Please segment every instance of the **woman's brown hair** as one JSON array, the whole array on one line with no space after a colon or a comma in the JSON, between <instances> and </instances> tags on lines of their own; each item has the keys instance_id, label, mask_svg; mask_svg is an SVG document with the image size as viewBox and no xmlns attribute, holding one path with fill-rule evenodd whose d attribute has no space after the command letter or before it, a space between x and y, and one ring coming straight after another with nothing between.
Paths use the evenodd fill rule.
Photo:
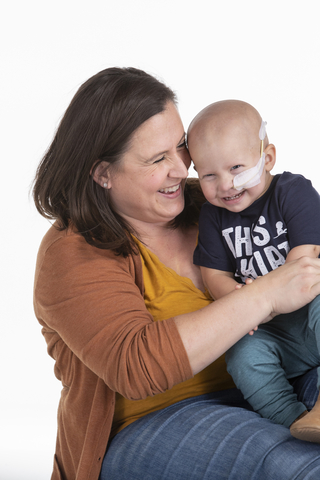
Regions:
<instances>
[{"instance_id":1,"label":"woman's brown hair","mask_svg":"<svg viewBox=\"0 0 320 480\"><path fill-rule=\"evenodd\" d=\"M100 162L108 162L111 167L117 163L128 148L135 130L148 119L164 110L168 101L176 102L176 97L172 90L152 76L141 70L133 68L109 68L100 72L85 82L79 89L72 100L61 121L52 143L37 169L33 191L33 196L37 210L46 218L57 221L56 226L63 231L71 224L85 239L90 244L100 248L110 249L125 256L135 251L134 244L131 237L132 229L112 208L108 200L107 190L99 186L93 179L93 172ZM190 223L184 212L176 221L174 225ZM191 206L190 199L186 203Z\"/></svg>"}]
</instances>

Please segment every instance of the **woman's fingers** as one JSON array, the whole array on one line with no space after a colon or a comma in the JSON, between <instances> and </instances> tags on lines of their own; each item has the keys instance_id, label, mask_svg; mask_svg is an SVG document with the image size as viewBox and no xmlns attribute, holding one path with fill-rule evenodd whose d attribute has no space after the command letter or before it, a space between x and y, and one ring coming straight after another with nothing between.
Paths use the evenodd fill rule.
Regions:
<instances>
[{"instance_id":1,"label":"woman's fingers","mask_svg":"<svg viewBox=\"0 0 320 480\"><path fill-rule=\"evenodd\" d=\"M320 259L307 257L302 257L297 260L283 265L276 270L257 280L266 284L266 292L270 297L271 305L273 314L288 313L294 311L311 302L316 296L320 294Z\"/></svg>"}]
</instances>

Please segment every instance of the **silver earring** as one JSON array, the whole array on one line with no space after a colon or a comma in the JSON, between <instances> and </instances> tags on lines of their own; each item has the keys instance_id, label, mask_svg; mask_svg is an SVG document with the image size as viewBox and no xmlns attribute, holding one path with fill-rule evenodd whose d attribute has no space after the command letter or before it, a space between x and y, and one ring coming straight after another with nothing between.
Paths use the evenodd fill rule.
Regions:
<instances>
[{"instance_id":1,"label":"silver earring","mask_svg":"<svg viewBox=\"0 0 320 480\"><path fill-rule=\"evenodd\" d=\"M103 185L103 186L106 190L108 188L108 184L106 181Z\"/></svg>"}]
</instances>

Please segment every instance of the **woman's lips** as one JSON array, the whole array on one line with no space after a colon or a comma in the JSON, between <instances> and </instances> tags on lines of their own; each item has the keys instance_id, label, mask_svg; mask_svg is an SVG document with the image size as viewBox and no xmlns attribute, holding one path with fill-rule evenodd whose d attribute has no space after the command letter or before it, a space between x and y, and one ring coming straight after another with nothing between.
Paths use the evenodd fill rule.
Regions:
<instances>
[{"instance_id":1,"label":"woman's lips","mask_svg":"<svg viewBox=\"0 0 320 480\"><path fill-rule=\"evenodd\" d=\"M172 194L178 191L180 187L180 184L170 187L164 188L159 190L160 193L168 194Z\"/></svg>"}]
</instances>

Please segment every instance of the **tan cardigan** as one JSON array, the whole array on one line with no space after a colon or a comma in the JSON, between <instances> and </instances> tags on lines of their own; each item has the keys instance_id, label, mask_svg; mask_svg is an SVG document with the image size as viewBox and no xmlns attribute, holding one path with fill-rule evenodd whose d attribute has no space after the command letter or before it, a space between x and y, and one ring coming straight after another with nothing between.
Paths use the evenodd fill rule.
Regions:
<instances>
[{"instance_id":1,"label":"tan cardigan","mask_svg":"<svg viewBox=\"0 0 320 480\"><path fill-rule=\"evenodd\" d=\"M58 412L58 426L56 450L52 480L97 480L107 445L113 417L115 398L115 391L130 399L140 399L162 392L176 384L193 377L188 358L175 324L172 318L162 322L154 322L144 305L142 269L140 256L131 256L125 259L108 251L89 246L82 236L69 231L60 232L52 226L42 241L38 255L35 277L34 298L34 308L48 347L48 352L55 360L55 374L63 386Z\"/></svg>"}]
</instances>

